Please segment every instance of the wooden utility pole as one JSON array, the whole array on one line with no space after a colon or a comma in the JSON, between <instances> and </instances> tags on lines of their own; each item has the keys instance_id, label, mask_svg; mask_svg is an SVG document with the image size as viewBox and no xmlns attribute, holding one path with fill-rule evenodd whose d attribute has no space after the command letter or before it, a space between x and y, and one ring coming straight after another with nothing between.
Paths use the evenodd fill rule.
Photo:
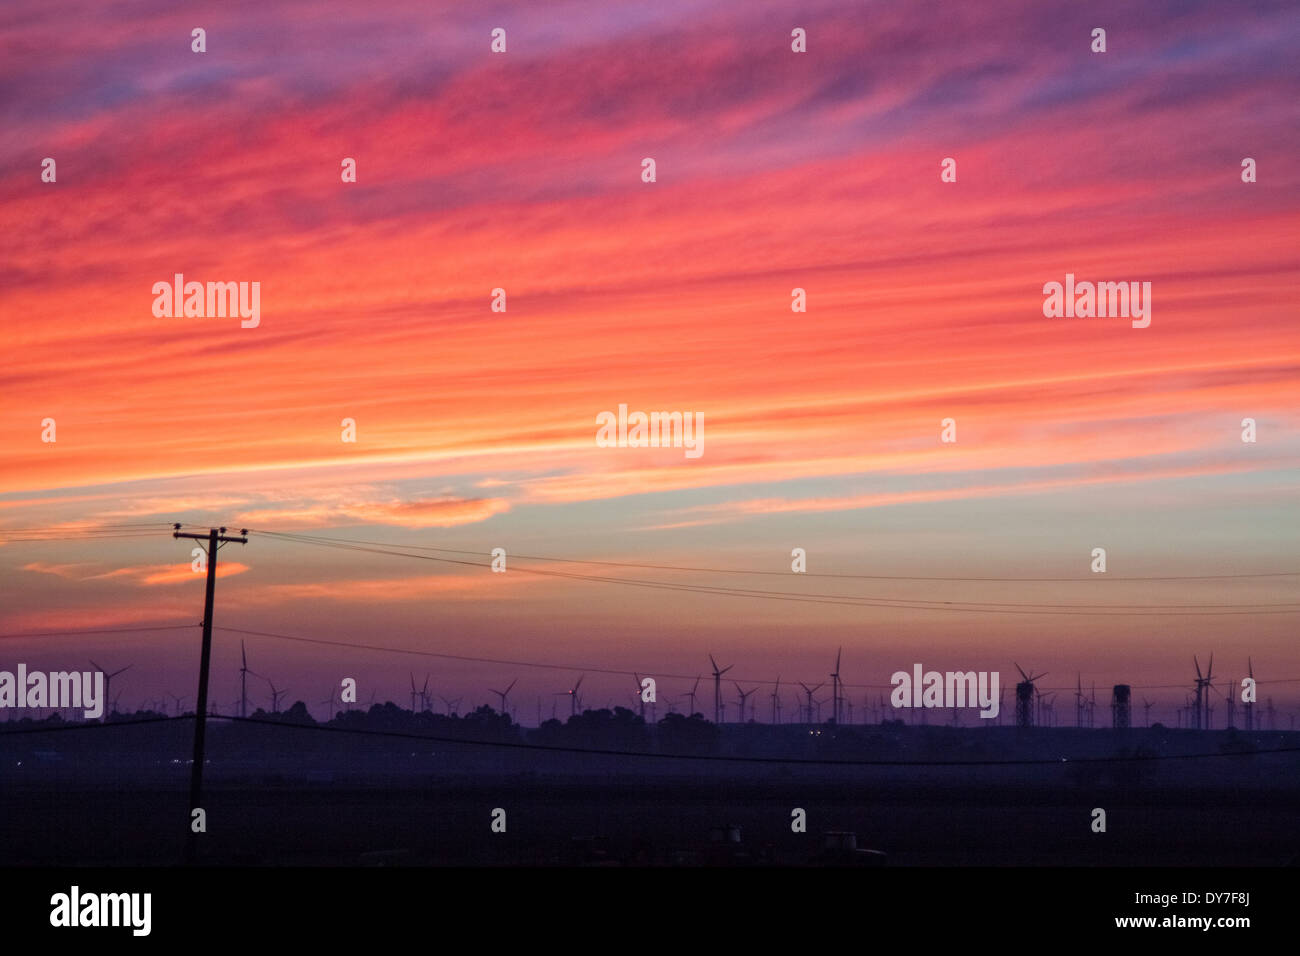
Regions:
<instances>
[{"instance_id":1,"label":"wooden utility pole","mask_svg":"<svg viewBox=\"0 0 1300 956\"><path fill-rule=\"evenodd\" d=\"M201 806L202 779L205 754L205 738L216 572L218 550L221 544L230 542L247 543L247 529L241 529L239 537L227 537L225 527L211 529L207 535L180 532L181 524L175 524L173 537L207 541L207 573L200 670L195 722L195 730L189 806L189 834L186 851L186 862L194 863L197 855L197 836L193 827L193 811Z\"/></svg>"}]
</instances>

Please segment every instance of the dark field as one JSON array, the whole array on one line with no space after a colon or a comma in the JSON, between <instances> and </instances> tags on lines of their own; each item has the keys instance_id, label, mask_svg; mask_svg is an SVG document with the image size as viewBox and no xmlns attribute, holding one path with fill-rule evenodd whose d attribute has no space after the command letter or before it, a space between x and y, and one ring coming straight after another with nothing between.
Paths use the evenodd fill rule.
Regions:
<instances>
[{"instance_id":1,"label":"dark field","mask_svg":"<svg viewBox=\"0 0 1300 956\"><path fill-rule=\"evenodd\" d=\"M507 745L322 731L311 727L218 724L213 728L201 805L207 813L207 832L199 836L200 862L216 865L291 866L635 865L640 866L783 865L864 862L863 855L823 856L825 832L854 831L858 847L884 851L888 866L1281 866L1300 858L1300 759L1295 734L1141 730L892 728L826 729L726 727L700 759L665 754L664 739L645 735L629 742L638 755L590 753L612 741L579 741L587 752L522 746L515 735ZM0 735L0 865L166 866L180 861L189 829L188 797L192 720ZM807 811L807 833L791 832L792 809ZM493 808L506 810L506 832L492 832ZM1106 811L1106 833L1092 831L1093 808ZM739 843L711 831L738 825Z\"/></svg>"},{"instance_id":2,"label":"dark field","mask_svg":"<svg viewBox=\"0 0 1300 956\"><path fill-rule=\"evenodd\" d=\"M662 781L555 784L504 781L487 785L348 788L267 784L250 789L213 786L206 801L209 832L201 837L203 862L221 865L571 865L575 864L698 865L722 863L800 865L815 862L826 830L856 830L861 845L886 851L889 866L965 865L1274 866L1293 862L1300 846L1300 815L1293 795L1245 795L1231 789L1145 792L1139 796L1096 791L1087 798L1056 788L949 789L757 782L698 785ZM175 863L181 855L186 822L184 789L132 791L20 788L6 790L0 844L6 865L147 865ZM711 827L734 823L742 827L742 842L734 855L720 856L708 840ZM808 833L792 834L789 823L794 806L808 810ZM507 833L490 832L490 814L496 806L507 811ZM1090 832L1092 807L1107 809L1107 833Z\"/></svg>"}]
</instances>

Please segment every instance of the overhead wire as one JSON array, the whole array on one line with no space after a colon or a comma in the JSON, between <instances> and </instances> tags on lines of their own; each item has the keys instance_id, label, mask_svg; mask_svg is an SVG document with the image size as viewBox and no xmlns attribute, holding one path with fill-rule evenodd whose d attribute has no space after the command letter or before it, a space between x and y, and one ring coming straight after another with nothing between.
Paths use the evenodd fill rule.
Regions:
<instances>
[{"instance_id":1,"label":"overhead wire","mask_svg":"<svg viewBox=\"0 0 1300 956\"><path fill-rule=\"evenodd\" d=\"M594 582L611 583L644 588L805 603L910 610L925 610L972 613L1103 616L1226 616L1300 613L1300 601L1266 605L1070 605L952 601L797 593L759 589L732 588L715 585L700 585L597 576L549 569L529 568L516 566L515 570L531 574ZM390 547L372 547L264 531L256 532L284 540L321 547L370 553L484 569L490 569L489 564L400 551Z\"/></svg>"},{"instance_id":2,"label":"overhead wire","mask_svg":"<svg viewBox=\"0 0 1300 956\"><path fill-rule=\"evenodd\" d=\"M501 741L387 730L375 730L213 714L208 714L207 719L228 721L233 724L253 724L293 730L349 734L465 746L584 755L732 763L867 767L945 767L1034 766L1152 762L1220 758L1236 758L1300 752L1300 746L1272 748L1232 752L1204 752L1185 754L1117 755L1095 757L1013 758L952 761L930 760L862 760L771 756L670 753L527 743L523 741ZM194 714L180 716L131 719L101 723L83 723L15 730L0 730L0 737L83 730L101 730L130 726L195 720Z\"/></svg>"}]
</instances>

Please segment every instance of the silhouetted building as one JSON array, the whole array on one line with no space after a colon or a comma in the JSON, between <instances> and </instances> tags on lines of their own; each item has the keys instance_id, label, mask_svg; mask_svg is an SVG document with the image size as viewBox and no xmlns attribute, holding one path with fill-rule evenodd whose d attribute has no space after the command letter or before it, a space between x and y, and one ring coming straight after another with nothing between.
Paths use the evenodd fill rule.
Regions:
<instances>
[{"instance_id":1,"label":"silhouetted building","mask_svg":"<svg viewBox=\"0 0 1300 956\"><path fill-rule=\"evenodd\" d=\"M1131 686L1126 684L1118 684L1113 687L1112 707L1113 725L1114 729L1128 729L1131 724Z\"/></svg>"}]
</instances>

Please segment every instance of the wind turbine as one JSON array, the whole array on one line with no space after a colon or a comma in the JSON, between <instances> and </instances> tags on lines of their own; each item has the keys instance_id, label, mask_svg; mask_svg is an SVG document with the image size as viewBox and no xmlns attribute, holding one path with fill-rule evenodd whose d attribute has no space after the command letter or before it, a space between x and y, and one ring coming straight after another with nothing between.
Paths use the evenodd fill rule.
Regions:
<instances>
[{"instance_id":1,"label":"wind turbine","mask_svg":"<svg viewBox=\"0 0 1300 956\"><path fill-rule=\"evenodd\" d=\"M1046 726L1054 726L1054 702L1055 692L1043 695L1039 695L1039 699L1046 717L1044 724Z\"/></svg>"},{"instance_id":2,"label":"wind turbine","mask_svg":"<svg viewBox=\"0 0 1300 956\"><path fill-rule=\"evenodd\" d=\"M91 659L90 662L96 670L104 673L104 698L106 701L111 700L113 709L116 710L116 698L110 698L109 692L111 679L129 669L133 665L129 665L111 673L110 673ZM101 719L102 723L107 722L109 712L107 707Z\"/></svg>"},{"instance_id":3,"label":"wind turbine","mask_svg":"<svg viewBox=\"0 0 1300 956\"><path fill-rule=\"evenodd\" d=\"M576 715L579 704L579 700L578 691L586 674L580 676L574 685L565 693L570 697L571 705L571 717Z\"/></svg>"},{"instance_id":4,"label":"wind turbine","mask_svg":"<svg viewBox=\"0 0 1300 956\"><path fill-rule=\"evenodd\" d=\"M1224 698L1226 709L1226 729L1234 729L1235 725L1234 721L1235 709L1235 688L1241 685L1239 681L1229 680L1230 692L1226 694L1220 693Z\"/></svg>"},{"instance_id":5,"label":"wind turbine","mask_svg":"<svg viewBox=\"0 0 1300 956\"><path fill-rule=\"evenodd\" d=\"M247 694L246 679L249 674L256 677L262 677L262 675L251 672L247 667L245 642L241 640L241 667L240 671L241 689L240 714L241 718L247 717Z\"/></svg>"},{"instance_id":6,"label":"wind turbine","mask_svg":"<svg viewBox=\"0 0 1300 956\"><path fill-rule=\"evenodd\" d=\"M840 694L839 690L840 686L839 682L840 678L839 672L842 653L842 645L837 652L837 657L834 671L829 675L832 679L833 693L832 697L833 703L833 722L837 724L840 722Z\"/></svg>"},{"instance_id":7,"label":"wind turbine","mask_svg":"<svg viewBox=\"0 0 1300 956\"><path fill-rule=\"evenodd\" d=\"M447 707L449 716L457 716L456 710L461 702L461 697L453 700L442 696L441 699Z\"/></svg>"},{"instance_id":8,"label":"wind turbine","mask_svg":"<svg viewBox=\"0 0 1300 956\"><path fill-rule=\"evenodd\" d=\"M426 674L426 678L420 692L421 704L421 713L431 709L430 700L431 695L428 692L428 687L430 675Z\"/></svg>"},{"instance_id":9,"label":"wind turbine","mask_svg":"<svg viewBox=\"0 0 1300 956\"><path fill-rule=\"evenodd\" d=\"M1085 699L1081 687L1081 673L1077 672L1076 677L1075 707L1076 717L1076 728L1081 728L1083 725L1083 718L1085 707Z\"/></svg>"},{"instance_id":10,"label":"wind turbine","mask_svg":"<svg viewBox=\"0 0 1300 956\"><path fill-rule=\"evenodd\" d=\"M642 691L641 680L638 674L634 673L634 678L636 686L636 699L639 704L640 719L645 722L645 701Z\"/></svg>"},{"instance_id":11,"label":"wind turbine","mask_svg":"<svg viewBox=\"0 0 1300 956\"><path fill-rule=\"evenodd\" d=\"M740 713L739 722L744 724L746 702L750 696L754 693L756 689L752 689L748 691L743 691L738 683L732 681L736 687L739 699L739 705Z\"/></svg>"},{"instance_id":12,"label":"wind turbine","mask_svg":"<svg viewBox=\"0 0 1300 956\"><path fill-rule=\"evenodd\" d=\"M271 689L271 694L273 709L272 714L278 714L279 701L284 695L288 693L288 689L278 689L269 678L262 678L266 679Z\"/></svg>"},{"instance_id":13,"label":"wind turbine","mask_svg":"<svg viewBox=\"0 0 1300 956\"><path fill-rule=\"evenodd\" d=\"M172 698L175 704L175 715L180 716L182 703L187 697L168 694L168 696Z\"/></svg>"},{"instance_id":14,"label":"wind turbine","mask_svg":"<svg viewBox=\"0 0 1300 956\"><path fill-rule=\"evenodd\" d=\"M821 714L821 707L824 703L828 703L832 699L822 699L814 702L816 706L817 720L818 725L822 723Z\"/></svg>"},{"instance_id":15,"label":"wind turbine","mask_svg":"<svg viewBox=\"0 0 1300 956\"><path fill-rule=\"evenodd\" d=\"M771 695L772 705L772 723L775 725L780 723L780 700L779 696L780 678L778 674L774 690Z\"/></svg>"},{"instance_id":16,"label":"wind turbine","mask_svg":"<svg viewBox=\"0 0 1300 956\"><path fill-rule=\"evenodd\" d=\"M712 655L708 654L712 666L715 685L715 723L721 723L724 710L720 688L720 684L721 676L731 669L734 665L729 665L725 668L719 669Z\"/></svg>"},{"instance_id":17,"label":"wind turbine","mask_svg":"<svg viewBox=\"0 0 1300 956\"><path fill-rule=\"evenodd\" d=\"M1213 654L1211 654L1207 668L1203 677L1198 662L1194 654L1194 662L1197 674L1195 690L1196 694L1195 705L1196 709L1194 729L1202 729L1203 717L1208 700L1205 691L1211 686L1212 678L1212 672Z\"/></svg>"},{"instance_id":18,"label":"wind turbine","mask_svg":"<svg viewBox=\"0 0 1300 956\"><path fill-rule=\"evenodd\" d=\"M702 676L697 676L695 683L690 692L686 695L689 699L690 703L690 712L687 716L693 716L696 711L696 693L699 684L702 679Z\"/></svg>"},{"instance_id":19,"label":"wind turbine","mask_svg":"<svg viewBox=\"0 0 1300 956\"><path fill-rule=\"evenodd\" d=\"M410 696L411 704L410 709L412 713L416 713L416 703L419 693L416 689L414 682L414 676L412 671L410 674Z\"/></svg>"},{"instance_id":20,"label":"wind turbine","mask_svg":"<svg viewBox=\"0 0 1300 956\"><path fill-rule=\"evenodd\" d=\"M334 697L333 688L331 688L327 698L319 702L328 705L329 705L329 714L328 721L332 721L334 713Z\"/></svg>"},{"instance_id":21,"label":"wind turbine","mask_svg":"<svg viewBox=\"0 0 1300 956\"><path fill-rule=\"evenodd\" d=\"M1034 682L1046 676L1046 673L1029 676L1019 664L1014 662L1023 680L1016 685L1016 727L1030 727L1034 725L1034 707L1036 692Z\"/></svg>"},{"instance_id":22,"label":"wind turbine","mask_svg":"<svg viewBox=\"0 0 1300 956\"><path fill-rule=\"evenodd\" d=\"M508 716L507 705L508 695L510 691L517 682L517 677L507 687L504 691L499 691L489 688L490 692L499 696L501 700L501 714Z\"/></svg>"},{"instance_id":23,"label":"wind turbine","mask_svg":"<svg viewBox=\"0 0 1300 956\"><path fill-rule=\"evenodd\" d=\"M1143 698L1144 716L1145 722L1148 729L1151 725L1150 718L1150 711L1153 703Z\"/></svg>"},{"instance_id":24,"label":"wind turbine","mask_svg":"<svg viewBox=\"0 0 1300 956\"><path fill-rule=\"evenodd\" d=\"M1245 729L1248 733L1254 729L1253 714L1253 701L1247 701L1242 704L1245 711ZM1248 675L1251 679L1253 685L1254 681L1253 676L1253 663L1248 656ZM1233 693L1237 693L1235 687ZM1252 698L1256 695L1252 693Z\"/></svg>"},{"instance_id":25,"label":"wind turbine","mask_svg":"<svg viewBox=\"0 0 1300 956\"><path fill-rule=\"evenodd\" d=\"M810 688L801 681L800 686L804 689L807 699L806 716L806 720L809 724L813 722L813 694L819 689L824 686L824 682L820 683L814 687ZM818 722L820 722L820 713L818 710Z\"/></svg>"}]
</instances>

